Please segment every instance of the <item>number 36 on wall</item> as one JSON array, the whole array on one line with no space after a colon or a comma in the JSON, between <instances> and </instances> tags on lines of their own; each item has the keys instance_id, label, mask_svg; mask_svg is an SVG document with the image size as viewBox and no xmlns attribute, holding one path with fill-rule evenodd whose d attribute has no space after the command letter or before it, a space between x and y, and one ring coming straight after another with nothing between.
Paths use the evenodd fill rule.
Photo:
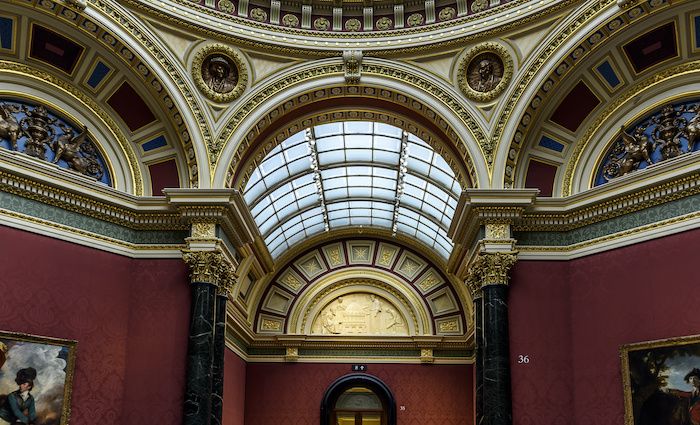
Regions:
<instances>
[{"instance_id":1,"label":"number 36 on wall","mask_svg":"<svg viewBox=\"0 0 700 425\"><path fill-rule=\"evenodd\" d=\"M528 364L530 361L529 355L518 355L517 362L519 364Z\"/></svg>"}]
</instances>

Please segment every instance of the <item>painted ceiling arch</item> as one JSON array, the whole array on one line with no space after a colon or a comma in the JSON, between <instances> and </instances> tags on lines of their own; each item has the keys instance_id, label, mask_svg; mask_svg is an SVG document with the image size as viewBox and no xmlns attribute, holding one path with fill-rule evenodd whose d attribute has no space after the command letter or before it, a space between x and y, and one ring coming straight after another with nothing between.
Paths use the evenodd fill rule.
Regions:
<instances>
[{"instance_id":1,"label":"painted ceiling arch","mask_svg":"<svg viewBox=\"0 0 700 425\"><path fill-rule=\"evenodd\" d=\"M81 11L63 3L48 0L34 5L12 1L6 9L12 40L18 40L29 32L35 41L33 46L15 44L13 49L0 50L0 54L12 61L29 59L28 63L52 74L59 80L72 85L99 104L106 114L110 115L126 140L134 144L134 155L143 180L130 193L149 195L153 192L151 174L152 166L161 167L169 160L170 184L184 187L197 186L197 161L192 142L187 104L173 86L171 77L161 64L142 48L142 42L124 29L132 27L117 24L102 14L95 4ZM78 52L73 58L60 63L59 55L48 53L42 44L45 39L57 47L57 51ZM112 8L113 15L119 13ZM71 67L63 71L62 66ZM158 188L155 195L161 195Z\"/></svg>"},{"instance_id":2,"label":"painted ceiling arch","mask_svg":"<svg viewBox=\"0 0 700 425\"><path fill-rule=\"evenodd\" d=\"M592 135L601 125L619 128L624 122L602 123L618 108L629 109L643 102L639 96L644 90L669 78L669 74L686 72L684 62L696 55L697 48L689 37L677 37L673 34L693 33L692 5L683 2L672 9L666 1L644 1L622 10L608 9L604 20L592 21L591 25L580 29L574 44L563 50L549 68L548 74L541 74L534 86L540 89L526 99L530 105L522 109L521 118L511 137L510 147L506 156L505 145L500 147L499 158L507 158L504 166L504 187L541 187L541 196L567 196L590 188L591 176L573 172L579 161L588 165L591 159L581 159L582 139L589 143ZM634 53L658 41L660 51L646 59ZM624 30L630 23L634 23L634 33ZM604 146L611 140L596 140Z\"/></svg>"}]
</instances>

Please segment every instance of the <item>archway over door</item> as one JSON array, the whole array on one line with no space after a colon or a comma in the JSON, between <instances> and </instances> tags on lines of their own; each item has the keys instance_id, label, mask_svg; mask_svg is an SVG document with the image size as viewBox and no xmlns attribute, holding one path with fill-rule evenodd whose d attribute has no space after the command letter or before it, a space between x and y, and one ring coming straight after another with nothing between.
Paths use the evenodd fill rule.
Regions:
<instances>
[{"instance_id":1,"label":"archway over door","mask_svg":"<svg viewBox=\"0 0 700 425\"><path fill-rule=\"evenodd\" d=\"M396 425L396 405L394 397L389 388L380 380L374 376L363 374L350 374L339 378L330 385L323 398L321 406L321 425L337 425L339 420L347 421L351 418L357 418L348 422L357 424L358 419L360 423L388 425Z\"/></svg>"}]
</instances>

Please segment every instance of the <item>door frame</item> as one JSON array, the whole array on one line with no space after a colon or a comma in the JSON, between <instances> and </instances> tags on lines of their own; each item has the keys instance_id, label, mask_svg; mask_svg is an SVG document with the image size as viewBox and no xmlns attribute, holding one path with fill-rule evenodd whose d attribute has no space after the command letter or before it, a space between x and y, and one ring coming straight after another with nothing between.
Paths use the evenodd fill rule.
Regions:
<instances>
[{"instance_id":1,"label":"door frame","mask_svg":"<svg viewBox=\"0 0 700 425\"><path fill-rule=\"evenodd\" d=\"M348 389L354 387L363 387L372 391L378 396L386 410L387 425L396 425L396 405L394 397L391 391L385 383L379 379L371 375L365 374L348 374L337 379L329 386L325 393L321 403L321 417L320 425L331 425L331 417L338 397Z\"/></svg>"}]
</instances>

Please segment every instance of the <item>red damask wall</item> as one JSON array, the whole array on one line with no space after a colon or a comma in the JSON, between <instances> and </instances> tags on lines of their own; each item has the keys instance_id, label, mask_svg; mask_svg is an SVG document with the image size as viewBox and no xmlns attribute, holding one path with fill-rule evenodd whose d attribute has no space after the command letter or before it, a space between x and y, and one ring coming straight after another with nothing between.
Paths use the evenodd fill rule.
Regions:
<instances>
[{"instance_id":1,"label":"red damask wall","mask_svg":"<svg viewBox=\"0 0 700 425\"><path fill-rule=\"evenodd\" d=\"M176 424L181 423L189 313L189 294L185 264L180 260L136 260L17 230L0 226L0 285L2 289L0 300L0 329L77 340L77 354L70 421L71 425Z\"/></svg>"},{"instance_id":2,"label":"red damask wall","mask_svg":"<svg viewBox=\"0 0 700 425\"><path fill-rule=\"evenodd\" d=\"M223 425L244 425L246 370L246 362L228 348L225 352L224 381Z\"/></svg>"},{"instance_id":3,"label":"red damask wall","mask_svg":"<svg viewBox=\"0 0 700 425\"><path fill-rule=\"evenodd\" d=\"M333 380L350 373L350 364L322 364L248 363L246 375L245 423L253 425L318 425L320 418L321 399ZM416 365L394 364L369 364L368 373L382 380L393 392L397 406L397 421L399 425L464 425L473 423L473 378L471 365ZM400 410L400 406L405 406L405 410Z\"/></svg>"},{"instance_id":4,"label":"red damask wall","mask_svg":"<svg viewBox=\"0 0 700 425\"><path fill-rule=\"evenodd\" d=\"M514 267L510 294L511 359L513 383L514 425L604 425L625 423L619 347L624 344L700 333L700 317L697 313L697 292L696 247L700 246L700 229L566 262L521 261ZM516 363L519 354L529 355L529 363Z\"/></svg>"}]
</instances>

